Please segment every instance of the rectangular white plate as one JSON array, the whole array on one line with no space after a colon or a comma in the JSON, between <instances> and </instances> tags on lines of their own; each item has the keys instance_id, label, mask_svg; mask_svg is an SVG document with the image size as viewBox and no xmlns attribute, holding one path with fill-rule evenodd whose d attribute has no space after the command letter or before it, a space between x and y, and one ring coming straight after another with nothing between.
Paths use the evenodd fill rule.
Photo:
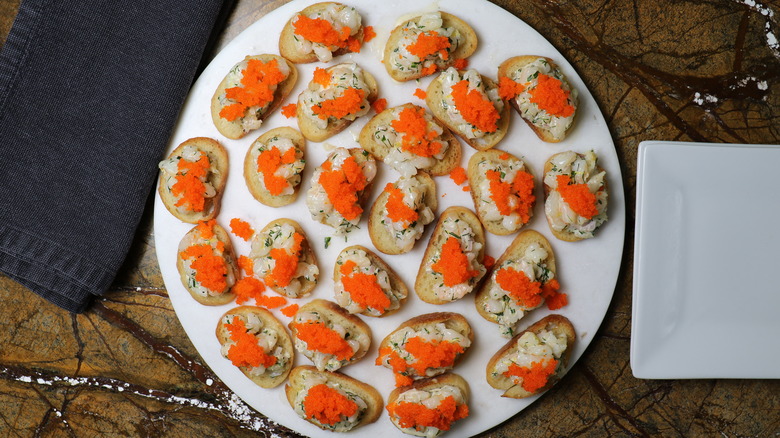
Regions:
<instances>
[{"instance_id":1,"label":"rectangular white plate","mask_svg":"<svg viewBox=\"0 0 780 438\"><path fill-rule=\"evenodd\" d=\"M645 141L639 145L634 260L632 325L630 356L634 377L656 379L679 378L780 378L780 280L777 275L780 270L780 146Z\"/></svg>"}]
</instances>

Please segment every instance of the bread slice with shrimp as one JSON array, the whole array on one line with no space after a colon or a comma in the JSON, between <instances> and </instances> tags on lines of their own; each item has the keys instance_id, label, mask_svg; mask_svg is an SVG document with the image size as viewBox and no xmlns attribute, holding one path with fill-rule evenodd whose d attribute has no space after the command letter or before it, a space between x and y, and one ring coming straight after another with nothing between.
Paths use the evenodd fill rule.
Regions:
<instances>
[{"instance_id":1,"label":"bread slice with shrimp","mask_svg":"<svg viewBox=\"0 0 780 438\"><path fill-rule=\"evenodd\" d=\"M300 132L290 127L280 127L269 130L256 139L248 149L244 162L244 178L249 191L255 199L265 205L273 207L279 207L291 204L296 200L299 192L301 180L300 172L287 179L291 185L293 192L288 194L273 195L268 189L263 181L264 175L258 171L258 162L252 158L257 157L259 150L265 148L266 144L273 141L277 138L289 139L293 144L296 160L304 160L306 149L306 141Z\"/></svg>"},{"instance_id":2,"label":"bread slice with shrimp","mask_svg":"<svg viewBox=\"0 0 780 438\"><path fill-rule=\"evenodd\" d=\"M227 151L218 141L207 137L195 137L184 141L171 152L166 160L160 163L161 169L158 188L160 198L167 210L177 218L186 223L196 224L200 221L205 221L215 218L220 210L221 201L228 175L229 163ZM172 163L170 165L175 166L174 161L181 160L185 149L197 151L208 158L209 164L204 182L214 188L214 196L205 198L202 210L196 210L188 207L186 202L181 205L176 204L182 202L182 197L172 194L172 188L180 174L175 171L166 171L166 162Z\"/></svg>"},{"instance_id":3,"label":"bread slice with shrimp","mask_svg":"<svg viewBox=\"0 0 780 438\"><path fill-rule=\"evenodd\" d=\"M357 313L370 317L383 317L398 312L408 298L409 290L403 281L393 269L381 258L371 250L361 245L354 245L343 249L337 257L333 273L333 280L336 285L336 302L343 308L351 313ZM357 266L361 268L357 271L365 274L367 268L374 271L373 276L376 282L388 300L386 308L379 308L359 302L352 294L356 292L364 294L365 299L367 294L364 283L355 283L362 289L358 291L351 291L347 289L343 281L343 267L347 261L353 261L358 260ZM364 255L369 264L366 268L360 266ZM386 286L381 283L382 273L386 274L387 282ZM347 273L351 276L355 271ZM339 294L340 290L344 294Z\"/></svg>"},{"instance_id":4,"label":"bread slice with shrimp","mask_svg":"<svg viewBox=\"0 0 780 438\"><path fill-rule=\"evenodd\" d=\"M178 246L176 264L182 283L185 288L196 301L204 305L213 306L222 305L232 302L236 296L231 290L238 278L238 270L234 250L227 231L219 225L211 221L207 223L202 223L194 227L183 237ZM204 245L211 247L211 252L208 256L216 256L222 259L224 270L224 286L219 290L213 290L198 279L197 270L190 265L195 261L190 262L189 257L185 257L187 249L194 246L199 247Z\"/></svg>"},{"instance_id":5,"label":"bread slice with shrimp","mask_svg":"<svg viewBox=\"0 0 780 438\"><path fill-rule=\"evenodd\" d=\"M396 388L388 396L387 409L391 422L400 430L405 433L415 435L422 433L426 436L437 436L450 429L456 420L468 417L468 405L470 397L470 386L464 378L454 373L446 373L441 375L416 381L410 385ZM438 410L443 400L450 397L455 401L454 411L441 416L432 421L414 413ZM398 409L402 403L407 404L418 405L417 409ZM443 429L439 429L431 423L436 423ZM446 419L447 423L439 424ZM432 404L438 399L438 404Z\"/></svg>"},{"instance_id":6,"label":"bread slice with shrimp","mask_svg":"<svg viewBox=\"0 0 780 438\"><path fill-rule=\"evenodd\" d=\"M254 263L255 267L255 273L258 274L258 257L270 257L269 253L264 249L277 247L276 240L280 237L284 237L277 233L271 233L275 228L290 227L298 234L302 236L300 251L298 258L298 263L317 266L317 260L313 250L303 229L297 221L287 218L279 218L270 222L254 235L252 243L252 251L249 256L256 259ZM292 278L299 281L299 286L296 290L292 290L286 286L282 287L266 281L266 285L275 292L283 296L291 298L299 298L304 297L310 294L317 284L319 271L317 267L317 275L302 275ZM261 245L263 248L262 252L260 249ZM264 255L259 256L259 252Z\"/></svg>"},{"instance_id":7,"label":"bread slice with shrimp","mask_svg":"<svg viewBox=\"0 0 780 438\"><path fill-rule=\"evenodd\" d=\"M319 61L317 54L311 50L307 52L303 50L299 41L303 38L296 34L293 23L299 15L308 17L323 13L330 8L347 8L347 13L359 14L354 8L337 2L320 2L308 6L294 15L285 24L280 34L279 43L279 53L285 58L296 64L312 63ZM364 26L361 25L356 34L351 36L358 44L362 45L365 33ZM331 52L331 57L337 57L351 52L350 46L337 48Z\"/></svg>"}]
</instances>

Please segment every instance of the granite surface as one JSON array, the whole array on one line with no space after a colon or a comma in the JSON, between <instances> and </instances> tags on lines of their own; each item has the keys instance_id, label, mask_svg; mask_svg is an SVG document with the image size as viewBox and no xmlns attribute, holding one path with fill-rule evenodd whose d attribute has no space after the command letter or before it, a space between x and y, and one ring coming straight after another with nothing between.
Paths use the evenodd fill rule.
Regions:
<instances>
[{"instance_id":1,"label":"granite surface","mask_svg":"<svg viewBox=\"0 0 780 438\"><path fill-rule=\"evenodd\" d=\"M550 0L500 0L495 2L531 25L556 46L577 70L597 100L618 149L627 201L627 228L623 262L614 298L601 328L585 354L561 382L530 407L482 437L635 436L780 437L780 380L640 380L633 377L629 364L633 235L637 146L643 139L780 144L780 4L761 0L558 1ZM295 436L246 406L204 365L179 323L168 299L155 257L150 206L129 257L109 293L82 315L73 315L52 306L1 274L0 278L0 436ZM244 28L285 1L238 0L213 53ZM19 4L16 0L0 0L0 43L4 42ZM778 348L777 339L769 339L768 348Z\"/></svg>"}]
</instances>

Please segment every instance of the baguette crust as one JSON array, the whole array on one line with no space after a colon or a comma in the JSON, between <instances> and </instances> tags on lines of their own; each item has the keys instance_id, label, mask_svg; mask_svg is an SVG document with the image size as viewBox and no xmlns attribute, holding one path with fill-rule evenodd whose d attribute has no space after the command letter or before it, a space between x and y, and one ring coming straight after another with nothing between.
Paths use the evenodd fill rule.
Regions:
<instances>
[{"instance_id":1,"label":"baguette crust","mask_svg":"<svg viewBox=\"0 0 780 438\"><path fill-rule=\"evenodd\" d=\"M252 159L252 155L253 150L262 147L275 137L283 137L291 140L296 148L296 157L300 156L302 160L305 156L306 150L306 139L296 130L289 127L281 127L272 129L262 135L248 148L244 162L244 176L247 187L254 198L263 204L272 207L278 207L288 205L296 200L300 189L300 180L294 185L292 194L272 195L268 190L263 182L263 174L258 171L258 163Z\"/></svg>"},{"instance_id":2,"label":"baguette crust","mask_svg":"<svg viewBox=\"0 0 780 438\"><path fill-rule=\"evenodd\" d=\"M279 51L281 56L294 63L299 64L318 62L318 56L312 51L304 54L296 42L296 38L301 38L295 36L293 21L298 15L310 16L321 12L332 5L344 5L337 2L321 2L310 5L294 15L287 21L281 32L279 42ZM332 56L335 57L350 53L349 47L345 47L332 51ZM362 45L364 37L364 27L362 24L354 38Z\"/></svg>"},{"instance_id":3,"label":"baguette crust","mask_svg":"<svg viewBox=\"0 0 780 438\"><path fill-rule=\"evenodd\" d=\"M409 292L407 287L395 271L383 260L377 255L366 247L358 245L353 245L342 250L339 255L334 266L333 277L334 283L338 284L342 282L342 273L340 269L344 261L349 257L350 253L356 250L365 252L367 257L372 265L386 272L389 280L391 293L398 299L398 307L394 309L389 309L383 312L376 311L372 312L370 308L366 308L362 311L357 313L370 317L383 317L397 312L405 302L408 297ZM350 297L350 301L354 301L354 298Z\"/></svg>"},{"instance_id":4,"label":"baguette crust","mask_svg":"<svg viewBox=\"0 0 780 438\"><path fill-rule=\"evenodd\" d=\"M490 200L492 204L496 204L491 199L491 191L482 191L482 183L487 178L486 174L480 171L479 164L482 160L487 160L498 163L506 164L510 161L519 161L523 163L523 171L534 177L533 173L527 162L524 161L509 153L494 149L484 151L480 151L472 155L468 163L467 170L468 179L471 183L471 196L474 203L476 213L485 229L492 234L501 235L509 235L515 233L523 227L527 225L528 221L524 222L516 229L511 229L504 226L502 219L494 220L487 220L485 210L487 206L483 200ZM527 213L529 217L529 222L533 214L533 207L535 202L535 198L532 191L531 196L526 198L525 202L529 202ZM520 196L512 188L511 195Z\"/></svg>"},{"instance_id":5,"label":"baguette crust","mask_svg":"<svg viewBox=\"0 0 780 438\"><path fill-rule=\"evenodd\" d=\"M273 96L273 100L258 118L262 121L269 117L281 104L291 92L297 82L298 74L296 66L281 56L270 54L248 56L231 68L217 88L211 100L211 113L213 122L220 133L230 139L239 139L255 128L243 127L244 116L231 121L221 117L220 113L230 102L225 99L226 89L235 86L235 81L230 79L234 71L251 59L257 59L265 64L276 59L279 65L285 64L289 69L289 75L283 81L278 84Z\"/></svg>"},{"instance_id":6,"label":"baguette crust","mask_svg":"<svg viewBox=\"0 0 780 438\"><path fill-rule=\"evenodd\" d=\"M470 397L470 387L466 380L454 373L446 373L441 375L416 381L410 385L396 388L389 395L387 404L389 413L391 412L392 406L396 404L401 396L405 393L411 390L416 390L429 392L440 388L449 387L457 388L463 396L463 402L458 404L458 406L462 404L468 405ZM391 421L397 428L403 432L404 430L400 423L400 418L391 413L389 416ZM446 431L441 430L436 436Z\"/></svg>"},{"instance_id":7,"label":"baguette crust","mask_svg":"<svg viewBox=\"0 0 780 438\"><path fill-rule=\"evenodd\" d=\"M497 75L499 80L503 77L512 80L514 74L522 69L527 65L541 58L545 59L552 69L560 72L560 68L552 59L545 57L529 55L523 55L510 58L505 61L499 66ZM543 128L534 124L532 120L530 120L524 116L524 112L521 108L516 98L512 98L508 101L515 110L540 139L546 142L555 143L562 141L574 125L569 125L561 135L557 136L552 133L550 129ZM571 86L561 72L560 74L562 79L570 90ZM576 107L576 95L575 93L574 102ZM576 116L576 109L575 110L575 118Z\"/></svg>"},{"instance_id":8,"label":"baguette crust","mask_svg":"<svg viewBox=\"0 0 780 438\"><path fill-rule=\"evenodd\" d=\"M305 233L299 223L294 220L286 218L280 218L269 222L260 232L255 234L255 239L277 226L289 225L294 228L295 232L303 236L299 257L299 261L318 266L316 257ZM309 295L317 283L317 276L313 279L308 279L304 277L297 277L300 282L300 287L297 293L292 293L281 287L266 283L268 287L278 294L291 298L300 298ZM253 242L253 249L256 244L260 245L260 242ZM256 269L258 264L255 264Z\"/></svg>"},{"instance_id":9,"label":"baguette crust","mask_svg":"<svg viewBox=\"0 0 780 438\"><path fill-rule=\"evenodd\" d=\"M176 178L163 170L160 173L158 192L163 203L168 211L182 222L196 224L200 221L206 221L214 218L218 215L222 196L227 179L229 162L227 152L223 146L216 140L205 137L195 137L184 141L172 151L168 158L180 157L185 147L190 146L195 148L208 157L210 164L206 182L212 185L216 193L214 197L206 198L203 211L183 210L175 205L179 199L173 195L166 182L167 178Z\"/></svg>"},{"instance_id":10,"label":"baguette crust","mask_svg":"<svg viewBox=\"0 0 780 438\"><path fill-rule=\"evenodd\" d=\"M203 305L214 306L226 304L232 302L235 298L235 294L230 290L238 277L238 271L233 248L227 231L214 222L213 226L214 238L218 241L225 245L221 255L224 261L227 270L226 279L226 288L214 294L208 293L204 295L200 293L196 290L197 284L187 271L185 261L182 257L182 252L192 245L206 244L211 246L210 239L203 238L200 233L200 225L192 228L182 239L178 247L176 265L183 285L194 299Z\"/></svg>"},{"instance_id":11,"label":"baguette crust","mask_svg":"<svg viewBox=\"0 0 780 438\"><path fill-rule=\"evenodd\" d=\"M378 419L384 406L382 397L374 387L339 372L318 371L314 366L303 365L294 368L290 374L288 383L285 387L285 393L288 401L295 411L305 420L324 430L346 432L374 422ZM359 396L366 403L366 409L358 415L357 422L349 428L342 430L335 430L324 425L315 419L308 418L296 409L296 405L302 402L297 400L299 394L313 386L312 381L324 381L331 386Z\"/></svg>"},{"instance_id":12,"label":"baguette crust","mask_svg":"<svg viewBox=\"0 0 780 438\"><path fill-rule=\"evenodd\" d=\"M226 326L226 320L233 315L241 316L245 318L256 316L263 324L264 329L269 329L276 334L276 345L280 347L289 359L284 365L282 373L277 376L271 376L266 373L256 376L251 375L252 367L242 366L238 367L248 378L261 387L266 388L272 388L281 385L287 378L293 365L294 359L294 351L292 341L287 331L279 320L275 318L271 312L261 307L249 306L240 306L230 310L223 315L220 319L216 329L216 335L219 342L223 346L231 341L231 335Z\"/></svg>"},{"instance_id":13,"label":"baguette crust","mask_svg":"<svg viewBox=\"0 0 780 438\"><path fill-rule=\"evenodd\" d=\"M337 119L329 116L326 128L322 129L319 127L306 115L302 98L305 92L304 90L299 97L296 112L296 117L300 131L308 140L316 142L321 142L341 132L353 123L353 120L349 120L345 118ZM373 103L378 98L378 84L374 76L366 70L361 69L363 78L369 90L368 96L366 98L369 103ZM316 90L319 85L312 80L308 86L308 90ZM343 64L338 64L325 69L330 72L333 69Z\"/></svg>"},{"instance_id":14,"label":"baguette crust","mask_svg":"<svg viewBox=\"0 0 780 438\"><path fill-rule=\"evenodd\" d=\"M426 92L426 104L434 116L438 120L464 141L476 150L486 150L494 147L504 138L508 131L511 113L509 107L505 104L499 113L500 117L497 123L497 130L487 133L481 139L474 139L470 138L461 132L457 125L447 113L447 111L442 104L446 97L443 87L442 80L447 71L441 73L438 77L431 81ZM485 86L485 90L494 90L498 87L495 81L483 75L480 75ZM458 71L462 78L465 71Z\"/></svg>"},{"instance_id":15,"label":"baguette crust","mask_svg":"<svg viewBox=\"0 0 780 438\"><path fill-rule=\"evenodd\" d=\"M397 240L382 222L387 210L387 202L390 194L385 189L377 198L371 208L369 216L369 236L376 249L385 254L394 255L406 253L414 247L406 250L398 245ZM436 186L434 180L427 174L423 172L419 172L413 177L426 188L423 197L424 205L428 207L434 214L438 206L438 202L436 194ZM397 187L398 181L393 185Z\"/></svg>"},{"instance_id":16,"label":"baguette crust","mask_svg":"<svg viewBox=\"0 0 780 438\"><path fill-rule=\"evenodd\" d=\"M375 139L374 134L380 126L390 126L394 119L392 114L400 108L423 108L411 103L407 103L396 107L388 108L377 114L363 127L360 133L358 141L362 148L368 151L378 160L384 162L386 158L393 148ZM440 137L441 141L447 144L447 149L441 161L435 158L430 166L418 168L434 176L440 176L447 175L460 164L462 153L461 145L446 125L439 123L437 124L444 130Z\"/></svg>"},{"instance_id":17,"label":"baguette crust","mask_svg":"<svg viewBox=\"0 0 780 438\"><path fill-rule=\"evenodd\" d=\"M483 228L477 216L470 210L464 207L453 206L446 209L440 216L439 221L430 238L415 281L415 291L419 298L428 303L435 304L445 304L454 300L436 296L435 289L438 282L438 274L434 274L432 268L434 257L441 253L442 248L449 236L444 229L445 220L449 218L458 219L467 223L474 233L474 241L482 245L475 258L484 273L483 261L484 257L485 236ZM475 281L469 280L471 288L467 293L477 287L482 275Z\"/></svg>"},{"instance_id":18,"label":"baguette crust","mask_svg":"<svg viewBox=\"0 0 780 438\"><path fill-rule=\"evenodd\" d=\"M576 338L575 329L569 320L564 316L553 314L547 316L516 335L506 344L489 360L486 370L486 380L492 387L504 391L503 397L516 398L524 398L544 392L558 382L565 373ZM538 333L543 330L551 331L558 336L566 336L566 347L559 360L559 365L543 387L533 392L526 391L520 384L514 384L510 378L502 375L492 375L500 359L515 353L517 349L517 340L527 332Z\"/></svg>"},{"instance_id":19,"label":"baguette crust","mask_svg":"<svg viewBox=\"0 0 780 438\"><path fill-rule=\"evenodd\" d=\"M350 314L334 302L321 299L315 299L301 307L288 325L292 333L296 348L305 356L311 360L319 352L305 348L301 348L307 344L299 338L298 323L305 323L307 314L315 313L321 317L319 321L330 327L336 323L344 328L349 340L356 340L359 344L358 348L349 359L342 361L338 366L332 365L316 364L318 369L333 371L362 359L371 347L372 335L370 327L357 316Z\"/></svg>"},{"instance_id":20,"label":"baguette crust","mask_svg":"<svg viewBox=\"0 0 780 438\"><path fill-rule=\"evenodd\" d=\"M478 38L472 27L457 16L441 11L439 13L442 19L442 27L447 28L451 27L463 37L462 43L453 51L449 52L447 61L439 59L435 64L438 70L444 70L450 66L454 65L457 60L467 58L473 54L476 50L478 45ZM390 62L393 52L401 48L402 40L404 36L405 30L410 22L419 23L421 16L417 16L401 24L392 30L386 44L383 56L383 63L387 71L392 78L402 82L416 79L433 74L436 70L425 75L423 68L418 71L405 71L397 66Z\"/></svg>"}]
</instances>

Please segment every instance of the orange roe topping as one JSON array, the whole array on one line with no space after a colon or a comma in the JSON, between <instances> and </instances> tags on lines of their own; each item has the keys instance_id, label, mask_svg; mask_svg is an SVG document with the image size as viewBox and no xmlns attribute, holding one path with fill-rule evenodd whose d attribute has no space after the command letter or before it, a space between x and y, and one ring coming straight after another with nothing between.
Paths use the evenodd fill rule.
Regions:
<instances>
[{"instance_id":1,"label":"orange roe topping","mask_svg":"<svg viewBox=\"0 0 780 438\"><path fill-rule=\"evenodd\" d=\"M238 265L245 275L252 275L254 271L254 263L253 259L243 255L238 257Z\"/></svg>"},{"instance_id":2,"label":"orange roe topping","mask_svg":"<svg viewBox=\"0 0 780 438\"><path fill-rule=\"evenodd\" d=\"M313 82L320 85L324 88L329 87L330 83L331 76L327 69L316 67L313 76Z\"/></svg>"},{"instance_id":3,"label":"orange roe topping","mask_svg":"<svg viewBox=\"0 0 780 438\"><path fill-rule=\"evenodd\" d=\"M514 299L520 305L527 308L534 308L538 306L542 303L542 288L540 282L531 281L523 271L518 271L511 267L507 267L499 270L496 275L496 283L503 289L507 291L507 295Z\"/></svg>"},{"instance_id":4,"label":"orange roe topping","mask_svg":"<svg viewBox=\"0 0 780 438\"><path fill-rule=\"evenodd\" d=\"M274 196L279 196L286 188L290 187L288 180L283 177L275 175L278 169L284 165L296 162L296 149L293 147L287 149L283 155L275 145L273 148L263 150L257 157L258 172L262 173L264 185L270 194Z\"/></svg>"},{"instance_id":5,"label":"orange roe topping","mask_svg":"<svg viewBox=\"0 0 780 438\"><path fill-rule=\"evenodd\" d=\"M290 103L290 104L283 106L281 110L282 115L289 119L295 116L297 112L297 104L293 103Z\"/></svg>"},{"instance_id":6,"label":"orange roe topping","mask_svg":"<svg viewBox=\"0 0 780 438\"><path fill-rule=\"evenodd\" d=\"M387 100L383 98L374 101L371 105L372 109L377 113L381 113L383 111L387 108Z\"/></svg>"},{"instance_id":7,"label":"orange roe topping","mask_svg":"<svg viewBox=\"0 0 780 438\"><path fill-rule=\"evenodd\" d=\"M499 154L499 159L503 160L507 160L511 157L509 153L503 152L500 156Z\"/></svg>"},{"instance_id":8,"label":"orange roe topping","mask_svg":"<svg viewBox=\"0 0 780 438\"><path fill-rule=\"evenodd\" d=\"M390 300L378 283L376 275L359 272L353 272L356 266L355 261L349 260L344 263L340 269L342 275L341 280L345 290L356 303L365 308L369 308L377 310L380 314L385 312L391 304Z\"/></svg>"},{"instance_id":9,"label":"orange roe topping","mask_svg":"<svg viewBox=\"0 0 780 438\"><path fill-rule=\"evenodd\" d=\"M462 167L456 167L451 171L449 175L452 180L456 185L460 185L467 181L468 178L465 169Z\"/></svg>"},{"instance_id":10,"label":"orange roe topping","mask_svg":"<svg viewBox=\"0 0 780 438\"><path fill-rule=\"evenodd\" d=\"M491 101L476 89L469 90L467 80L462 80L451 87L453 100L457 109L466 121L478 129L484 132L494 132L498 129L497 125L500 115Z\"/></svg>"},{"instance_id":11,"label":"orange roe topping","mask_svg":"<svg viewBox=\"0 0 780 438\"><path fill-rule=\"evenodd\" d=\"M426 99L427 95L427 93L423 90L421 88L417 88L413 94L416 97L423 100Z\"/></svg>"},{"instance_id":12,"label":"orange roe topping","mask_svg":"<svg viewBox=\"0 0 780 438\"><path fill-rule=\"evenodd\" d=\"M212 219L207 221L199 221L196 227L201 238L206 239L212 239L215 235L213 227L216 223L216 219Z\"/></svg>"},{"instance_id":13,"label":"orange roe topping","mask_svg":"<svg viewBox=\"0 0 780 438\"><path fill-rule=\"evenodd\" d=\"M365 96L365 90L353 88L348 88L344 90L343 94L333 99L326 100L319 104L311 107L313 113L323 120L332 117L336 119L342 119L352 114L356 113L362 109L362 103Z\"/></svg>"},{"instance_id":14,"label":"orange roe topping","mask_svg":"<svg viewBox=\"0 0 780 438\"><path fill-rule=\"evenodd\" d=\"M432 64L426 67L424 67L421 71L422 76L427 76L432 74L436 72L438 68L436 64Z\"/></svg>"},{"instance_id":15,"label":"orange roe topping","mask_svg":"<svg viewBox=\"0 0 780 438\"><path fill-rule=\"evenodd\" d=\"M243 304L253 298L258 303L262 295L265 290L265 286L257 278L249 276L251 277L243 277L232 287L231 292L236 295L236 304Z\"/></svg>"},{"instance_id":16,"label":"orange roe topping","mask_svg":"<svg viewBox=\"0 0 780 438\"><path fill-rule=\"evenodd\" d=\"M483 263L486 269L488 270L492 269L495 264L495 259L491 256L486 254L484 257Z\"/></svg>"},{"instance_id":17,"label":"orange roe topping","mask_svg":"<svg viewBox=\"0 0 780 438\"><path fill-rule=\"evenodd\" d=\"M416 371L417 375L424 376L426 369L451 367L454 363L456 357L464 352L464 348L460 345L454 342L433 340L429 341L424 340L418 336L408 339L404 346L407 351L416 358L415 362L407 365Z\"/></svg>"},{"instance_id":18,"label":"orange roe topping","mask_svg":"<svg viewBox=\"0 0 780 438\"><path fill-rule=\"evenodd\" d=\"M561 81L548 75L539 74L537 86L530 90L531 97L530 102L537 104L539 108L551 115L561 117L570 117L574 112L575 108L567 103L570 93L569 91L563 89Z\"/></svg>"},{"instance_id":19,"label":"orange roe topping","mask_svg":"<svg viewBox=\"0 0 780 438\"><path fill-rule=\"evenodd\" d=\"M403 401L399 403L394 403L387 406L389 414L399 419L399 425L403 428L414 428L420 432L426 427L433 427L445 431L450 429L453 422L466 417L470 414L467 404L457 404L454 397L450 395L442 400L438 406L432 409L427 407L421 403L414 403Z\"/></svg>"},{"instance_id":20,"label":"orange roe topping","mask_svg":"<svg viewBox=\"0 0 780 438\"><path fill-rule=\"evenodd\" d=\"M310 18L300 13L293 23L294 33L309 41L322 44L329 47L348 48L352 51L359 51L359 46L360 42L350 36L351 30L348 26L344 26L340 31L335 29L330 21L322 18ZM357 50L353 50L355 42L357 45Z\"/></svg>"},{"instance_id":21,"label":"orange roe topping","mask_svg":"<svg viewBox=\"0 0 780 438\"><path fill-rule=\"evenodd\" d=\"M443 146L442 142L434 141L439 135L433 130L427 131L428 123L424 117L425 111L422 107L405 107L399 114L398 119L392 121L391 125L398 133L403 134L401 138L401 149L416 155L423 157L431 157L440 153Z\"/></svg>"},{"instance_id":22,"label":"orange roe topping","mask_svg":"<svg viewBox=\"0 0 780 438\"><path fill-rule=\"evenodd\" d=\"M451 46L449 38L440 35L433 31L419 33L416 40L416 41L408 46L407 47L408 52L422 60L431 55L438 54L443 60L447 60L449 57L449 53L447 49Z\"/></svg>"},{"instance_id":23,"label":"orange roe topping","mask_svg":"<svg viewBox=\"0 0 780 438\"><path fill-rule=\"evenodd\" d=\"M560 287L559 283L555 278L542 285L542 295L549 310L557 310L567 305L568 303L568 298L567 294L558 292Z\"/></svg>"},{"instance_id":24,"label":"orange roe topping","mask_svg":"<svg viewBox=\"0 0 780 438\"><path fill-rule=\"evenodd\" d=\"M287 304L287 298L280 296L270 296L264 295L259 297L256 301L259 306L271 309L283 306Z\"/></svg>"},{"instance_id":25,"label":"orange roe topping","mask_svg":"<svg viewBox=\"0 0 780 438\"><path fill-rule=\"evenodd\" d=\"M296 314L299 309L299 305L294 303L281 309L281 313L284 315L288 317L292 317Z\"/></svg>"},{"instance_id":26,"label":"orange roe topping","mask_svg":"<svg viewBox=\"0 0 780 438\"><path fill-rule=\"evenodd\" d=\"M369 42L378 35L376 33L374 30L373 26L364 26L363 29L364 32L363 39L364 42Z\"/></svg>"},{"instance_id":27,"label":"orange roe topping","mask_svg":"<svg viewBox=\"0 0 780 438\"><path fill-rule=\"evenodd\" d=\"M315 321L308 322L299 322L294 324L297 331L297 337L306 343L308 349L335 356L338 360L348 360L355 354L351 347L341 335L328 327L324 323Z\"/></svg>"},{"instance_id":28,"label":"orange roe topping","mask_svg":"<svg viewBox=\"0 0 780 438\"><path fill-rule=\"evenodd\" d=\"M499 78L499 95L501 99L508 100L514 99L518 95L523 92L525 88L523 84L517 82L507 77L503 76Z\"/></svg>"},{"instance_id":29,"label":"orange roe topping","mask_svg":"<svg viewBox=\"0 0 780 438\"><path fill-rule=\"evenodd\" d=\"M230 220L230 225L232 233L246 241L249 241L254 233L254 231L248 222L236 218Z\"/></svg>"},{"instance_id":30,"label":"orange roe topping","mask_svg":"<svg viewBox=\"0 0 780 438\"><path fill-rule=\"evenodd\" d=\"M236 102L226 106L220 111L220 117L232 121L244 116L247 109L255 106L264 107L274 100L274 93L277 85L288 77L279 70L277 60L273 59L265 63L257 59L248 59L246 67L242 71L241 85L225 89L226 98Z\"/></svg>"},{"instance_id":31,"label":"orange roe topping","mask_svg":"<svg viewBox=\"0 0 780 438\"><path fill-rule=\"evenodd\" d=\"M431 266L434 272L440 273L443 277L443 282L445 286L450 287L463 283L478 275L480 271L470 270L469 261L462 249L459 241L455 236L450 236L442 247L441 254L439 260Z\"/></svg>"},{"instance_id":32,"label":"orange roe topping","mask_svg":"<svg viewBox=\"0 0 780 438\"><path fill-rule=\"evenodd\" d=\"M341 169L331 170L331 164L327 160L323 165L323 171L320 176L319 182L325 190L329 200L335 209L347 220L353 220L359 217L363 211L362 207L359 205L358 192L364 189L367 185L367 180L361 168L357 163L354 157L350 156L343 163Z\"/></svg>"},{"instance_id":33,"label":"orange roe topping","mask_svg":"<svg viewBox=\"0 0 780 438\"><path fill-rule=\"evenodd\" d=\"M293 245L289 250L281 248L274 248L269 252L270 257L274 259L275 263L273 268L270 273L266 274L265 279L266 283L272 287L285 287L289 285L297 269L303 237L300 233L295 232L292 237L294 241Z\"/></svg>"},{"instance_id":34,"label":"orange roe topping","mask_svg":"<svg viewBox=\"0 0 780 438\"><path fill-rule=\"evenodd\" d=\"M203 211L205 207L205 198L206 188L205 183L200 179L206 177L210 166L210 162L206 154L202 154L200 158L195 162L190 161L183 158L179 159L177 167L176 181L171 188L171 193L176 197L180 197L175 204L176 207L186 205L189 210L197 212Z\"/></svg>"},{"instance_id":35,"label":"orange roe topping","mask_svg":"<svg viewBox=\"0 0 780 438\"><path fill-rule=\"evenodd\" d=\"M189 247L182 251L181 256L184 260L194 258L190 265L195 272L195 280L202 286L214 292L221 293L227 288L227 264L224 258L213 253L213 248L208 244L197 244Z\"/></svg>"},{"instance_id":36,"label":"orange roe topping","mask_svg":"<svg viewBox=\"0 0 780 438\"><path fill-rule=\"evenodd\" d=\"M389 347L383 347L379 349L378 356L375 362L376 365L383 365L386 357L388 362L388 363L394 372L396 383L396 387L405 386L409 385L413 383L413 378L406 375L408 366L407 362L402 358L400 356L396 351Z\"/></svg>"},{"instance_id":37,"label":"orange roe topping","mask_svg":"<svg viewBox=\"0 0 780 438\"><path fill-rule=\"evenodd\" d=\"M567 175L559 175L556 177L557 185L557 190L561 195L562 199L568 204L575 213L587 219L590 219L599 213L596 205L596 198L595 194L591 193L587 184L576 184L572 183L571 178Z\"/></svg>"},{"instance_id":38,"label":"orange roe topping","mask_svg":"<svg viewBox=\"0 0 780 438\"><path fill-rule=\"evenodd\" d=\"M461 58L454 61L453 66L458 70L464 70L468 67L469 63L467 59L463 58Z\"/></svg>"},{"instance_id":39,"label":"orange roe topping","mask_svg":"<svg viewBox=\"0 0 780 438\"><path fill-rule=\"evenodd\" d=\"M230 338L235 344L230 347L228 351L227 356L235 366L242 367L255 367L260 366L269 367L277 363L277 357L267 354L259 344L255 336L247 331L244 321L238 317L234 317L231 323L224 324L230 334Z\"/></svg>"},{"instance_id":40,"label":"orange roe topping","mask_svg":"<svg viewBox=\"0 0 780 438\"><path fill-rule=\"evenodd\" d=\"M521 386L527 391L533 393L544 387L557 367L558 361L553 359L539 362L533 362L530 368L525 367L521 367L516 364L512 363L504 374L507 377L513 378L513 382L517 383L517 377L522 379Z\"/></svg>"},{"instance_id":41,"label":"orange roe topping","mask_svg":"<svg viewBox=\"0 0 780 438\"><path fill-rule=\"evenodd\" d=\"M353 401L336 390L324 384L318 384L309 389L303 403L306 418L315 418L320 424L334 425L346 418L350 417L356 414L358 410L358 405Z\"/></svg>"},{"instance_id":42,"label":"orange roe topping","mask_svg":"<svg viewBox=\"0 0 780 438\"><path fill-rule=\"evenodd\" d=\"M533 178L530 174L522 170L517 172L514 180L511 184L501 180L500 172L493 170L488 170L486 176L489 181L490 193L490 197L495 203L500 214L504 216L508 216L516 211L520 216L522 223L527 223L530 219L530 214L535 198L533 194L534 185ZM509 195L515 195L518 201L514 207L510 206L509 201Z\"/></svg>"},{"instance_id":43,"label":"orange roe topping","mask_svg":"<svg viewBox=\"0 0 780 438\"><path fill-rule=\"evenodd\" d=\"M386 204L386 208L389 218L394 222L404 222L404 228L417 221L419 216L418 212L404 203L404 196L401 190L390 183L388 183L384 190L389 193L389 194Z\"/></svg>"}]
</instances>

